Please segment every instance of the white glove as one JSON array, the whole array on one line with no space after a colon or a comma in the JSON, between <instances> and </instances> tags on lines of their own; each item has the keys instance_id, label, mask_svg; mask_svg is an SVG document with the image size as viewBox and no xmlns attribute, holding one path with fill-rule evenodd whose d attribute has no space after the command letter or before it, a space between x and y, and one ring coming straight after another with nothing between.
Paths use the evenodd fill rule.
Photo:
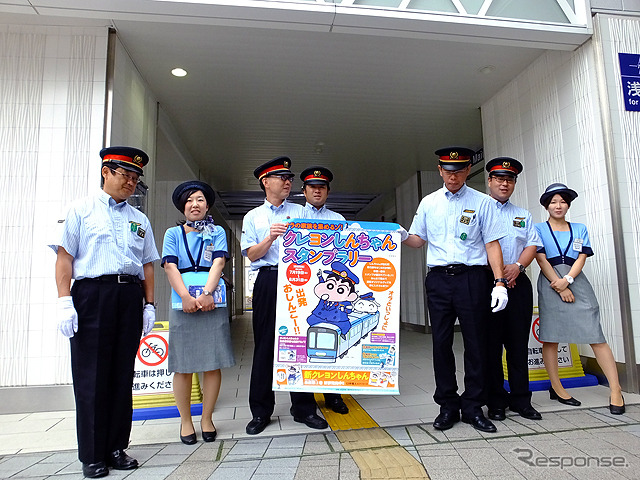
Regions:
<instances>
[{"instance_id":1,"label":"white glove","mask_svg":"<svg viewBox=\"0 0 640 480\"><path fill-rule=\"evenodd\" d=\"M399 227L396 231L400 234L401 238L401 242L403 242L407 239L409 235L405 228L401 226L399 226Z\"/></svg>"},{"instance_id":2,"label":"white glove","mask_svg":"<svg viewBox=\"0 0 640 480\"><path fill-rule=\"evenodd\" d=\"M73 300L71 296L65 296L57 298L57 307L58 329L64 337L69 338L73 337L75 332L78 330L78 316L73 304Z\"/></svg>"},{"instance_id":3,"label":"white glove","mask_svg":"<svg viewBox=\"0 0 640 480\"><path fill-rule=\"evenodd\" d=\"M491 296L491 302L492 312L497 312L503 310L507 306L508 300L508 295L506 287L502 286L496 286L492 289Z\"/></svg>"},{"instance_id":4,"label":"white glove","mask_svg":"<svg viewBox=\"0 0 640 480\"><path fill-rule=\"evenodd\" d=\"M143 335L145 336L149 334L152 330L154 326L155 322L155 306L151 304L145 304L143 312Z\"/></svg>"}]
</instances>

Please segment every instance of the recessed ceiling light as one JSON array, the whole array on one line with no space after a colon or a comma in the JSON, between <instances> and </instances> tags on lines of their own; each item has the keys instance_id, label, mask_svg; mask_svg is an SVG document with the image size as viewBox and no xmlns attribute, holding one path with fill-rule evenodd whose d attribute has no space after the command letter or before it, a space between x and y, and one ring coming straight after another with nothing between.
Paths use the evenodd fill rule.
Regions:
<instances>
[{"instance_id":1,"label":"recessed ceiling light","mask_svg":"<svg viewBox=\"0 0 640 480\"><path fill-rule=\"evenodd\" d=\"M490 74L495 71L496 67L492 65L488 65L478 69L478 71L479 73L487 75Z\"/></svg>"},{"instance_id":2,"label":"recessed ceiling light","mask_svg":"<svg viewBox=\"0 0 640 480\"><path fill-rule=\"evenodd\" d=\"M183 69L178 67L179 68L174 68L171 72L174 76L179 77L183 77L187 75L187 71Z\"/></svg>"}]
</instances>

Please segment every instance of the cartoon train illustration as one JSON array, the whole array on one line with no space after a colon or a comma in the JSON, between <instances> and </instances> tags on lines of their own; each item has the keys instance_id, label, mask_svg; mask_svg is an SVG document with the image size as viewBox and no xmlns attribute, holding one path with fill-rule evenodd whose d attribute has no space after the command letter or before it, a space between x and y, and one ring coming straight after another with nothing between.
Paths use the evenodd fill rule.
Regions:
<instances>
[{"instance_id":1,"label":"cartoon train illustration","mask_svg":"<svg viewBox=\"0 0 640 480\"><path fill-rule=\"evenodd\" d=\"M359 344L362 339L366 338L368 334L376 328L379 322L380 313L378 311L372 312L362 312L354 311L348 315L351 326L346 335L340 335L340 328L333 324L329 323L319 323L308 328L307 333L307 355L310 363L335 363L338 357L343 358L351 347Z\"/></svg>"}]
</instances>

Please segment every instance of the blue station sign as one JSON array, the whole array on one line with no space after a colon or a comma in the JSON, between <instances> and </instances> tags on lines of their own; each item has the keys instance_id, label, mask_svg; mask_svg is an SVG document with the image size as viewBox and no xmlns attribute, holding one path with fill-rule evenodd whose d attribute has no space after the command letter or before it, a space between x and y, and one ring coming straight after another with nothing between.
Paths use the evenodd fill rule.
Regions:
<instances>
[{"instance_id":1,"label":"blue station sign","mask_svg":"<svg viewBox=\"0 0 640 480\"><path fill-rule=\"evenodd\" d=\"M625 103L625 110L630 111L640 111L640 54L619 53L619 59L621 75L623 95Z\"/></svg>"}]
</instances>

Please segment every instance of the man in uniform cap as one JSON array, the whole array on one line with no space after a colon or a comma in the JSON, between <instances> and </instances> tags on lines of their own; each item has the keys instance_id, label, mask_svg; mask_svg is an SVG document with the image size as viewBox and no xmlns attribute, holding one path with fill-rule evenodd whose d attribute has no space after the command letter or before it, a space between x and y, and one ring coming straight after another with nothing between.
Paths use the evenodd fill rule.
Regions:
<instances>
[{"instance_id":1,"label":"man in uniform cap","mask_svg":"<svg viewBox=\"0 0 640 480\"><path fill-rule=\"evenodd\" d=\"M56 280L58 292L58 328L64 336L70 338L72 370L76 408L78 454L85 477L94 478L108 475L108 467L124 470L137 468L138 462L123 451L128 447L132 418L132 389L135 357L142 333L149 334L155 321L153 262L159 258L149 220L143 213L128 204L126 200L133 194L149 158L141 149L119 146L101 149L103 186L101 192L74 202L67 213L60 242L51 246L57 254L56 267ZM72 277L75 281L71 288Z\"/></svg>"},{"instance_id":2,"label":"man in uniform cap","mask_svg":"<svg viewBox=\"0 0 640 480\"><path fill-rule=\"evenodd\" d=\"M491 327L488 339L488 417L494 420L504 420L506 407L528 419L540 421L541 415L531 406L531 392L529 388L528 363L528 345L533 309L533 295L531 283L525 272L526 268L535 258L537 249L542 243L533 224L531 214L526 210L516 206L509 200L514 191L518 176L523 170L522 164L516 159L509 157L497 157L486 163L485 167L488 174L488 185L496 212L507 230L507 235L499 240L502 250L504 265L504 278L508 280L509 302L504 310L490 314L489 320ZM510 393L505 391L502 358L503 345L506 351L507 368Z\"/></svg>"},{"instance_id":3,"label":"man in uniform cap","mask_svg":"<svg viewBox=\"0 0 640 480\"><path fill-rule=\"evenodd\" d=\"M485 338L487 327L488 310L492 305L494 312L503 309L507 302L506 281L503 277L502 254L498 240L506 234L505 229L499 222L489 197L467 186L465 182L470 172L473 150L461 147L449 147L435 152L439 159L438 169L445 186L422 199L404 244L418 249L428 242L427 263L429 270L425 282L433 344L433 357L436 387L434 399L440 406L440 412L432 425L439 430L447 430L459 421L461 411L463 421L484 432L496 432L496 426L483 415L482 407L485 403ZM460 396L457 391L456 370L453 350L454 324L458 318L464 342L465 391ZM495 279L492 283L487 269L488 263Z\"/></svg>"},{"instance_id":4,"label":"man in uniform cap","mask_svg":"<svg viewBox=\"0 0 640 480\"><path fill-rule=\"evenodd\" d=\"M253 293L253 314L254 352L249 393L249 405L253 417L246 427L247 434L253 435L261 433L268 425L275 406L275 397L272 388L278 270L280 238L286 230L289 219L304 218L302 206L287 201L295 175L290 171L291 161L288 157L278 157L254 169L254 174L266 196L264 203L248 212L243 219L241 243L242 254L250 259L252 269L259 272L255 282ZM290 410L295 422L304 423L311 428L324 429L328 427L326 421L317 415L314 395L310 392L290 392L292 406Z\"/></svg>"},{"instance_id":5,"label":"man in uniform cap","mask_svg":"<svg viewBox=\"0 0 640 480\"><path fill-rule=\"evenodd\" d=\"M306 169L299 175L303 183L302 190L306 200L303 217L304 219L345 221L345 218L340 214L329 209L325 206L330 190L330 183L333 179L333 174L328 168L320 166L313 166ZM347 414L349 410L340 394L332 393L324 393L325 405L337 413L343 414Z\"/></svg>"}]
</instances>

